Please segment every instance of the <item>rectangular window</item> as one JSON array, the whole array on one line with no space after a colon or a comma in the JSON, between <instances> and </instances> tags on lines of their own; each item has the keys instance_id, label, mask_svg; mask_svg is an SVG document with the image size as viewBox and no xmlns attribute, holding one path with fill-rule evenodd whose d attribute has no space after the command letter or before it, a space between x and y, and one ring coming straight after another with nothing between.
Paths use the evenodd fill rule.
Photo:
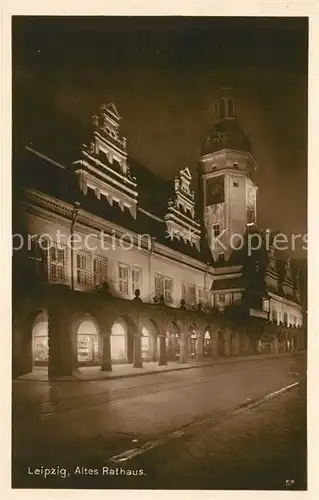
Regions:
<instances>
[{"instance_id":1,"label":"rectangular window","mask_svg":"<svg viewBox=\"0 0 319 500\"><path fill-rule=\"evenodd\" d=\"M192 306L197 304L197 298L196 287L195 285L183 282L182 285L182 299L185 301L186 305Z\"/></svg>"},{"instance_id":2,"label":"rectangular window","mask_svg":"<svg viewBox=\"0 0 319 500\"><path fill-rule=\"evenodd\" d=\"M182 300L186 301L185 302L186 304L187 300L187 283L183 282L182 285Z\"/></svg>"},{"instance_id":3,"label":"rectangular window","mask_svg":"<svg viewBox=\"0 0 319 500\"><path fill-rule=\"evenodd\" d=\"M233 295L233 304L240 304L241 302L241 293L239 292L234 292Z\"/></svg>"},{"instance_id":4,"label":"rectangular window","mask_svg":"<svg viewBox=\"0 0 319 500\"><path fill-rule=\"evenodd\" d=\"M54 242L49 250L49 278L50 282L61 283L66 283L67 265L67 247L61 244L58 244Z\"/></svg>"},{"instance_id":5,"label":"rectangular window","mask_svg":"<svg viewBox=\"0 0 319 500\"><path fill-rule=\"evenodd\" d=\"M204 288L202 287L198 287L198 302L200 302L203 306L205 302L205 299Z\"/></svg>"},{"instance_id":6,"label":"rectangular window","mask_svg":"<svg viewBox=\"0 0 319 500\"><path fill-rule=\"evenodd\" d=\"M213 235L214 237L218 237L220 234L220 224L214 224L213 227Z\"/></svg>"},{"instance_id":7,"label":"rectangular window","mask_svg":"<svg viewBox=\"0 0 319 500\"><path fill-rule=\"evenodd\" d=\"M164 298L165 302L170 303L172 302L173 298L173 280L170 278L166 278L165 276L164 281Z\"/></svg>"},{"instance_id":8,"label":"rectangular window","mask_svg":"<svg viewBox=\"0 0 319 500\"><path fill-rule=\"evenodd\" d=\"M156 273L155 278L155 297L160 298L163 294L165 302L170 303L173 301L173 280L170 278Z\"/></svg>"},{"instance_id":9,"label":"rectangular window","mask_svg":"<svg viewBox=\"0 0 319 500\"><path fill-rule=\"evenodd\" d=\"M224 303L225 301L225 293L220 293L219 296L219 301L220 303Z\"/></svg>"},{"instance_id":10,"label":"rectangular window","mask_svg":"<svg viewBox=\"0 0 319 500\"><path fill-rule=\"evenodd\" d=\"M94 255L93 258L93 282L94 286L98 286L103 284L103 283L107 281L108 269L108 262L107 258L98 255Z\"/></svg>"},{"instance_id":11,"label":"rectangular window","mask_svg":"<svg viewBox=\"0 0 319 500\"><path fill-rule=\"evenodd\" d=\"M196 305L197 301L196 290L196 286L191 284L192 285L189 285L188 293L189 301L188 300L190 306Z\"/></svg>"},{"instance_id":12,"label":"rectangular window","mask_svg":"<svg viewBox=\"0 0 319 500\"><path fill-rule=\"evenodd\" d=\"M41 249L38 240L32 238L30 242L30 247L28 251L28 257L30 260L34 272L37 276L41 275L43 270L44 270L44 262L47 257L47 253L46 251Z\"/></svg>"},{"instance_id":13,"label":"rectangular window","mask_svg":"<svg viewBox=\"0 0 319 500\"><path fill-rule=\"evenodd\" d=\"M83 251L79 251L77 254L76 264L77 266L77 275L76 273L78 283L84 285L89 284L92 280L92 257L90 253L88 252Z\"/></svg>"},{"instance_id":14,"label":"rectangular window","mask_svg":"<svg viewBox=\"0 0 319 500\"><path fill-rule=\"evenodd\" d=\"M159 298L162 294L163 296L163 276L158 274L156 274L155 277L155 296Z\"/></svg>"},{"instance_id":15,"label":"rectangular window","mask_svg":"<svg viewBox=\"0 0 319 500\"><path fill-rule=\"evenodd\" d=\"M119 292L127 295L129 290L129 266L124 264L119 263L118 267L119 281Z\"/></svg>"},{"instance_id":16,"label":"rectangular window","mask_svg":"<svg viewBox=\"0 0 319 500\"><path fill-rule=\"evenodd\" d=\"M136 267L132 267L132 273L131 271L132 279L132 292L134 295L136 290L141 290L141 288L142 282L141 284L142 278L142 271L141 269Z\"/></svg>"}]
</instances>

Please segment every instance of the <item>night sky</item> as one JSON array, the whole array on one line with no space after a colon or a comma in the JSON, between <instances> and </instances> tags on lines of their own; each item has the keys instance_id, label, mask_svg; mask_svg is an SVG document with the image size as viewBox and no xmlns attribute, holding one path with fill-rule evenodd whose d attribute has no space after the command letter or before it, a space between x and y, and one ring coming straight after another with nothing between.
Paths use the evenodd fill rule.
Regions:
<instances>
[{"instance_id":1,"label":"night sky","mask_svg":"<svg viewBox=\"0 0 319 500\"><path fill-rule=\"evenodd\" d=\"M64 161L66 146L73 159L78 159L77 148L91 137L85 133L93 115L102 103L114 102L123 118L121 131L127 137L129 154L165 179L172 178L177 170L188 165L196 176L200 148L211 126L214 99L219 86L233 86L236 91L237 116L242 127L252 141L253 153L260 167L257 175L258 191L258 225L290 233L306 233L307 195L307 36L308 30L307 19L289 18L106 18L49 18L13 17L13 131L14 147L26 143L59 161Z\"/></svg>"}]
</instances>

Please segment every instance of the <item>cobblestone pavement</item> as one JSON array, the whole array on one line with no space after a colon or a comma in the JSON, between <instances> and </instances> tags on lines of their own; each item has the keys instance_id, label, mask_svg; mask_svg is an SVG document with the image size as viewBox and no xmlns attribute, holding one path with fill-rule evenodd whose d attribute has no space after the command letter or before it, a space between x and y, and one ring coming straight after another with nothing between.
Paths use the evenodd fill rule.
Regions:
<instances>
[{"instance_id":1,"label":"cobblestone pavement","mask_svg":"<svg viewBox=\"0 0 319 500\"><path fill-rule=\"evenodd\" d=\"M286 358L275 363L269 362L253 368L250 364L237 371L212 373L211 369L189 370L185 380L180 373L161 380L162 375L156 375L151 385L145 376L143 385L126 386L125 393L130 399L118 401L114 414L110 408L110 401L98 408L98 417L94 407L59 413L30 422L21 430L18 423L16 435L13 486L18 487L98 488L247 489L303 489L305 485L305 394L303 382L300 390L292 390L255 408L234 411L247 402L246 396L255 399L296 381L290 372L291 360ZM128 449L151 443L159 444L153 449L123 463L111 461L111 457ZM69 473L68 477L28 474L26 469L64 466ZM56 431L57 426L64 437L57 447L51 446L59 441ZM131 470L135 472L142 469L144 474L137 477L125 474ZM81 472L74 474L76 466L81 467ZM103 465L110 470L102 474ZM156 389L156 382L163 382ZM44 449L50 450L46 455Z\"/></svg>"}]
</instances>

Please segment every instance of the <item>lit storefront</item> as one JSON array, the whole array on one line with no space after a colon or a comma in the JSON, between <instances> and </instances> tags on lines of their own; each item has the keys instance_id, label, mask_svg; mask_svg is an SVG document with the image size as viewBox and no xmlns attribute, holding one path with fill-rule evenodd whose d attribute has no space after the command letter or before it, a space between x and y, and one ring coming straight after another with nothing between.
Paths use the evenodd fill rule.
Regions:
<instances>
[{"instance_id":1,"label":"lit storefront","mask_svg":"<svg viewBox=\"0 0 319 500\"><path fill-rule=\"evenodd\" d=\"M212 342L210 334L207 330L204 335L204 339L203 354L204 357L211 357L212 353Z\"/></svg>"},{"instance_id":2,"label":"lit storefront","mask_svg":"<svg viewBox=\"0 0 319 500\"><path fill-rule=\"evenodd\" d=\"M49 354L48 333L48 321L40 321L35 324L33 331L33 365L48 365Z\"/></svg>"},{"instance_id":3,"label":"lit storefront","mask_svg":"<svg viewBox=\"0 0 319 500\"><path fill-rule=\"evenodd\" d=\"M78 365L95 365L100 363L100 354L99 337L99 333L93 321L89 320L84 320L81 324L78 330L77 339L77 343Z\"/></svg>"},{"instance_id":4,"label":"lit storefront","mask_svg":"<svg viewBox=\"0 0 319 500\"><path fill-rule=\"evenodd\" d=\"M126 334L126 331L123 325L119 323L115 323L111 330L111 358L113 362L118 363L125 363L128 361L127 358Z\"/></svg>"}]
</instances>

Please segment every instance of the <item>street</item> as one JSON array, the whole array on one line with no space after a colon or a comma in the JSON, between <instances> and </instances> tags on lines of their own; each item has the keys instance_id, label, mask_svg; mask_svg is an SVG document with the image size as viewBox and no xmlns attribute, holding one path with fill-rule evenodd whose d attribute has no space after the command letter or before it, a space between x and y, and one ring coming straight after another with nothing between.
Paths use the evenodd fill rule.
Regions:
<instances>
[{"instance_id":1,"label":"street","mask_svg":"<svg viewBox=\"0 0 319 500\"><path fill-rule=\"evenodd\" d=\"M306 400L304 376L298 377L292 371L293 356L281 356L241 362L123 379L85 382L55 382L13 381L13 487L58 488L107 488L222 489L306 489ZM296 364L303 374L305 369L303 355L298 355ZM44 477L43 471L50 468L52 472ZM287 386L289 390L274 394ZM260 400L270 395L274 395L265 401Z\"/></svg>"}]
</instances>

